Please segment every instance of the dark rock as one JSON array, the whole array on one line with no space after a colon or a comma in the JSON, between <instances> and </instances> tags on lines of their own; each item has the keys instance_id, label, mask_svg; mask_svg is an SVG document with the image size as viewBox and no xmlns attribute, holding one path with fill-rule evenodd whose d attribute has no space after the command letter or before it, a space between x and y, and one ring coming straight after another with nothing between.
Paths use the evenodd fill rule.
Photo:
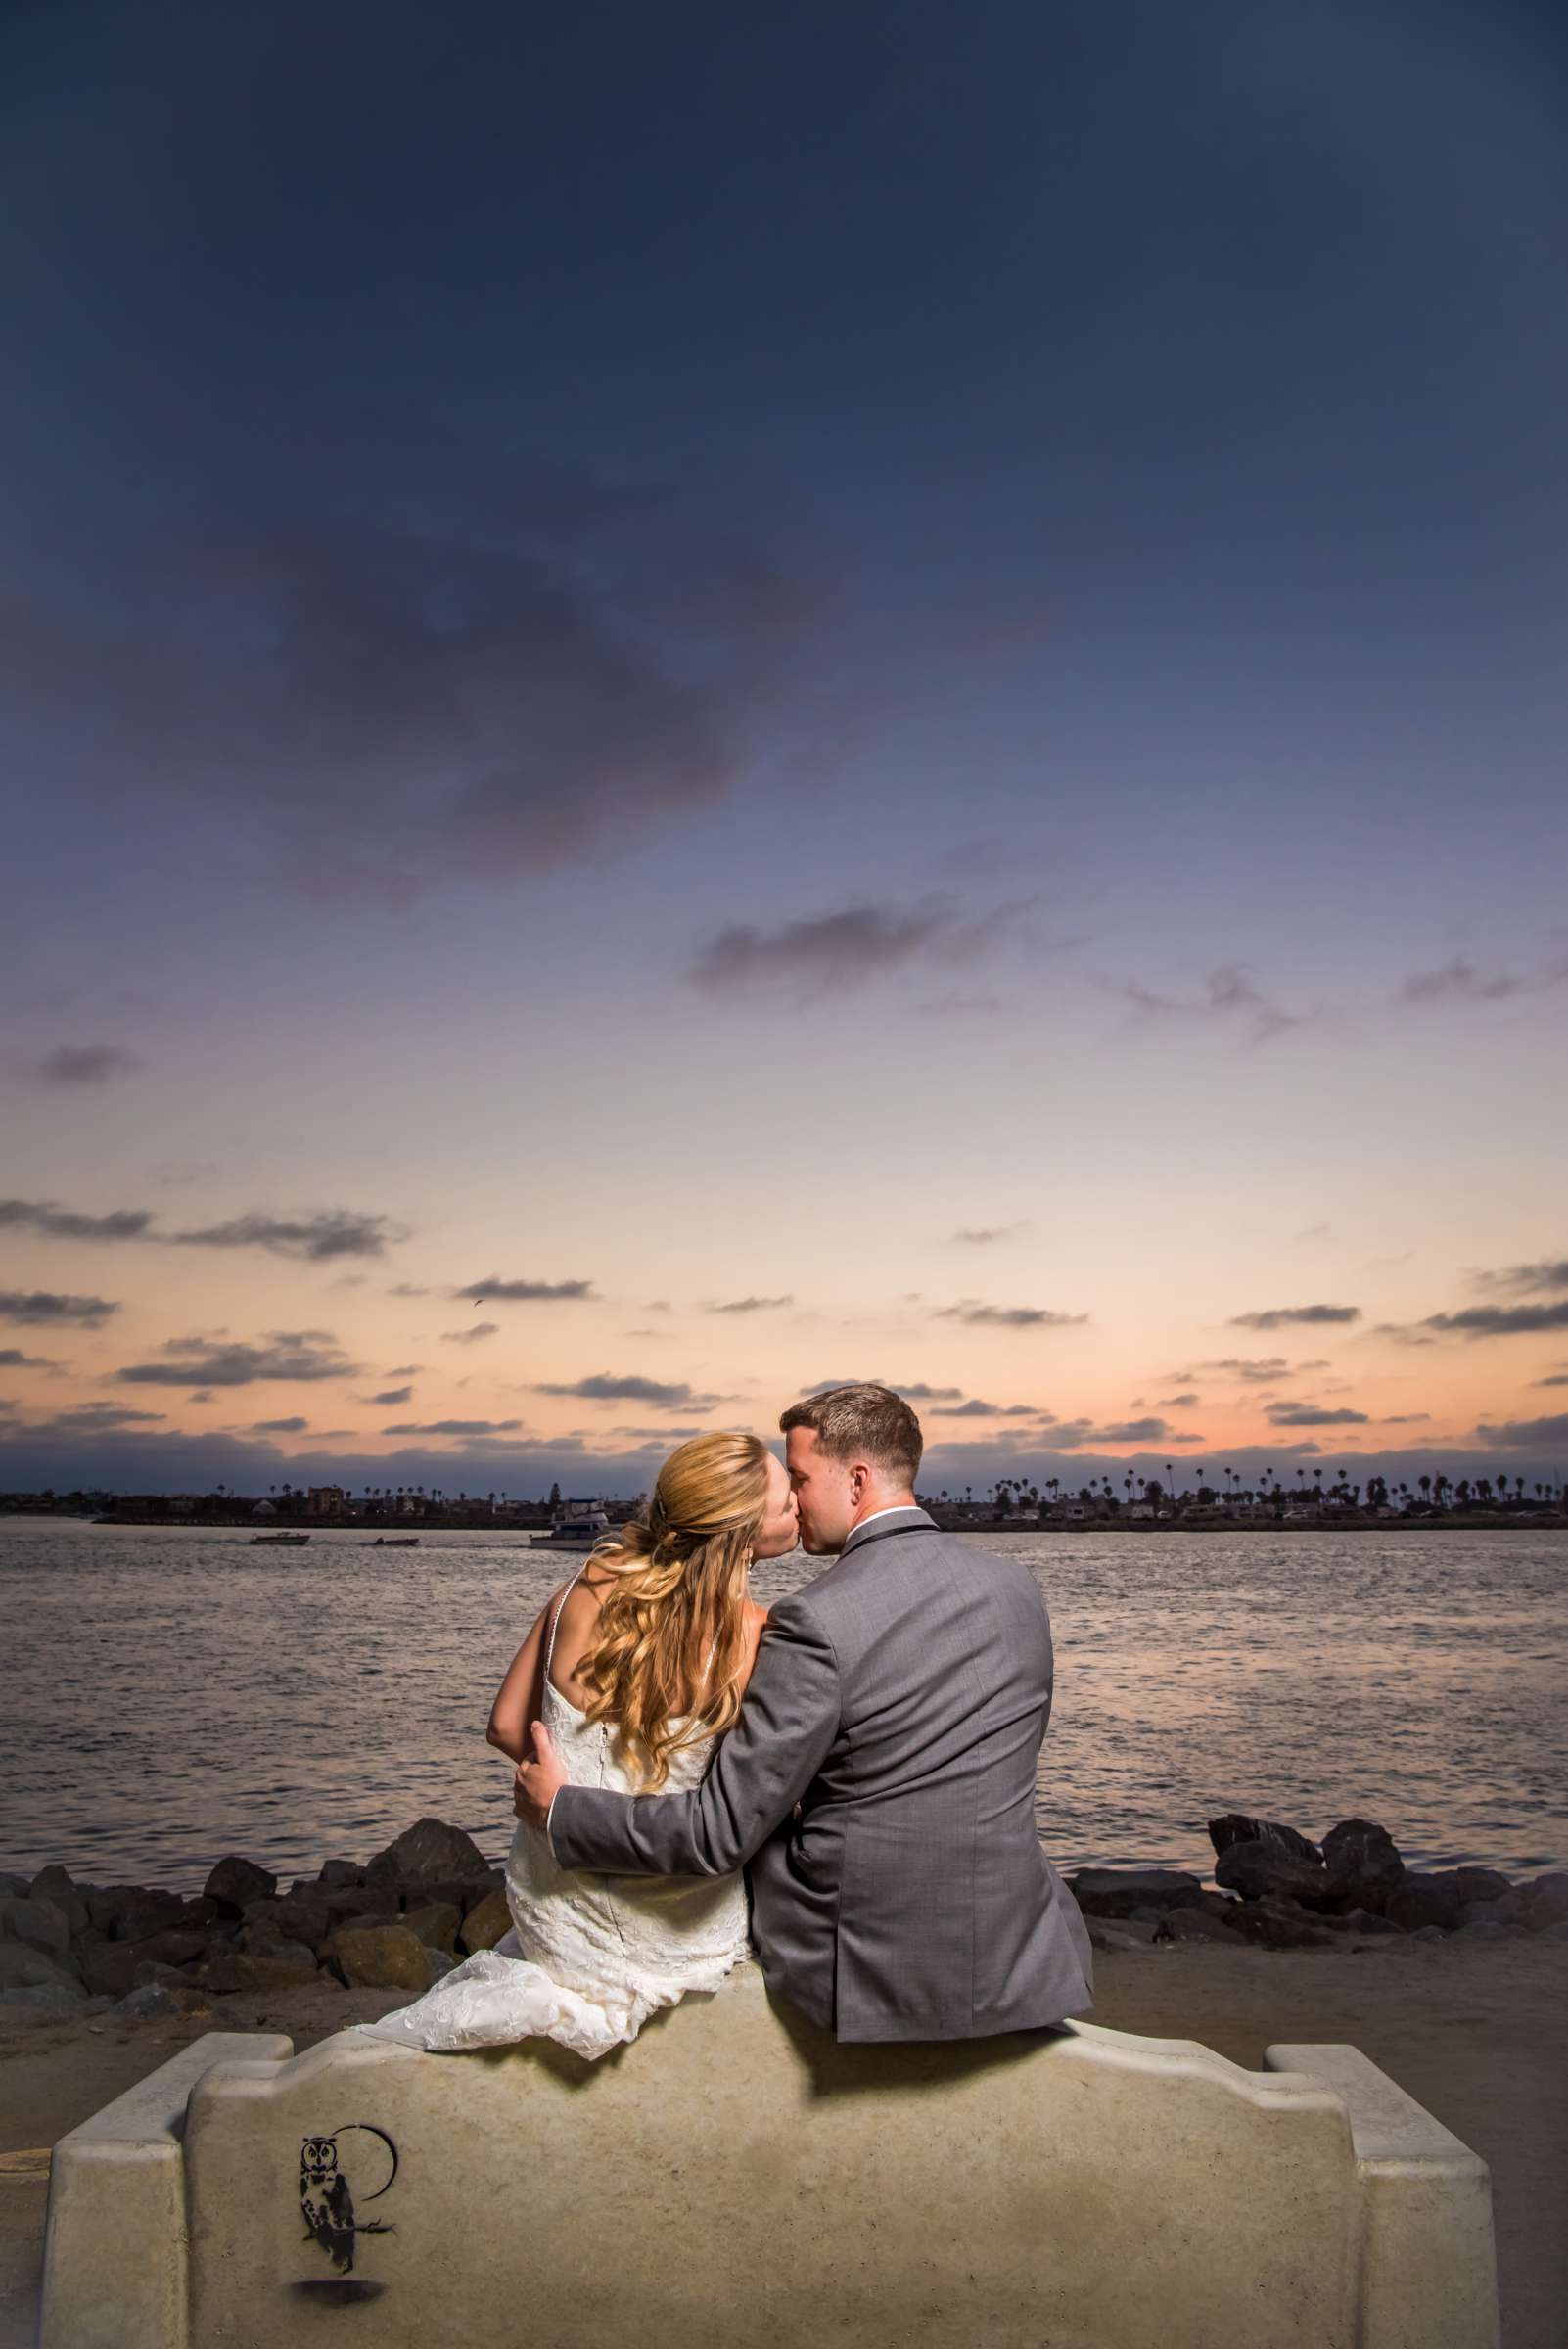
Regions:
<instances>
[{"instance_id":1,"label":"dark rock","mask_svg":"<svg viewBox=\"0 0 1568 2349\"><path fill-rule=\"evenodd\" d=\"M134 1986L138 1961L135 1945L85 1936L76 1953L81 1966L83 1980L89 1992L119 1999Z\"/></svg>"},{"instance_id":2,"label":"dark rock","mask_svg":"<svg viewBox=\"0 0 1568 2349\"><path fill-rule=\"evenodd\" d=\"M442 1878L400 1887L401 1906L405 1911L435 1903L454 1905L460 1913L476 1899L483 1898L489 1887L488 1876L481 1879Z\"/></svg>"},{"instance_id":3,"label":"dark rock","mask_svg":"<svg viewBox=\"0 0 1568 2349\"><path fill-rule=\"evenodd\" d=\"M1405 1865L1391 1836L1379 1823L1353 1817L1334 1825L1323 1838L1323 1853L1327 1872L1329 1904L1344 1912L1357 1908L1380 1914L1389 1894L1398 1887L1406 1873Z\"/></svg>"},{"instance_id":4,"label":"dark rock","mask_svg":"<svg viewBox=\"0 0 1568 2349\"><path fill-rule=\"evenodd\" d=\"M265 1951L254 1953L268 1957L280 1962L314 1973L317 1969L315 1952L306 1944L296 1941L282 1941Z\"/></svg>"},{"instance_id":5,"label":"dark rock","mask_svg":"<svg viewBox=\"0 0 1568 2349\"><path fill-rule=\"evenodd\" d=\"M180 1923L186 1928L203 1930L209 1933L232 1931L234 1923L232 1912L226 1905L205 1894L185 1898L182 1903Z\"/></svg>"},{"instance_id":6,"label":"dark rock","mask_svg":"<svg viewBox=\"0 0 1568 2349\"><path fill-rule=\"evenodd\" d=\"M187 1983L157 1981L138 1985L115 2004L113 2012L134 2017L153 2017L174 2015L203 2015L211 2012L201 1990Z\"/></svg>"},{"instance_id":7,"label":"dark rock","mask_svg":"<svg viewBox=\"0 0 1568 2349\"><path fill-rule=\"evenodd\" d=\"M142 1959L136 1964L131 1987L140 1987L152 1983L163 1983L178 1988L186 1986L190 1978L185 1971L159 1960Z\"/></svg>"},{"instance_id":8,"label":"dark rock","mask_svg":"<svg viewBox=\"0 0 1568 2349\"><path fill-rule=\"evenodd\" d=\"M1218 1883L1239 1893L1246 1902L1271 1895L1298 1900L1314 1907L1321 1906L1327 1894L1326 1872L1320 1864L1290 1854L1280 1846L1259 1839L1229 1843L1217 1860L1215 1873Z\"/></svg>"},{"instance_id":9,"label":"dark rock","mask_svg":"<svg viewBox=\"0 0 1568 2349\"><path fill-rule=\"evenodd\" d=\"M1168 1911L1164 1919L1163 1930L1169 1939L1179 1942L1204 1941L1234 1945L1238 1938L1223 1918L1202 1908L1180 1907Z\"/></svg>"},{"instance_id":10,"label":"dark rock","mask_svg":"<svg viewBox=\"0 0 1568 2349\"><path fill-rule=\"evenodd\" d=\"M1551 1873L1540 1877L1523 1889L1527 1898L1527 1922L1533 1931L1545 1930L1568 1918L1568 1873Z\"/></svg>"},{"instance_id":11,"label":"dark rock","mask_svg":"<svg viewBox=\"0 0 1568 2349\"><path fill-rule=\"evenodd\" d=\"M173 1991L164 1983L153 1982L134 1988L119 2000L115 2011L134 2017L147 2017L175 2014L180 2011Z\"/></svg>"},{"instance_id":12,"label":"dark rock","mask_svg":"<svg viewBox=\"0 0 1568 2349\"><path fill-rule=\"evenodd\" d=\"M178 1895L157 1889L131 1889L111 1911L107 1929L111 1939L135 1942L146 1939L154 1933L178 1926L183 1920L184 1904ZM89 1899L89 1910L94 1925L104 1929L97 1905Z\"/></svg>"},{"instance_id":13,"label":"dark rock","mask_svg":"<svg viewBox=\"0 0 1568 2349\"><path fill-rule=\"evenodd\" d=\"M435 1902L405 1911L400 1920L406 1929L414 1932L423 1944L442 1949L450 1956L454 1950L456 1937L462 1919L458 1905L450 1902Z\"/></svg>"},{"instance_id":14,"label":"dark rock","mask_svg":"<svg viewBox=\"0 0 1568 2349\"><path fill-rule=\"evenodd\" d=\"M364 1881L364 1871L357 1864L335 1858L324 1861L315 1880L318 1887L331 1890L361 1886ZM299 1890L303 1879L294 1887Z\"/></svg>"},{"instance_id":15,"label":"dark rock","mask_svg":"<svg viewBox=\"0 0 1568 2349\"><path fill-rule=\"evenodd\" d=\"M1522 1889L1515 1887L1500 1898L1468 1900L1461 1905L1457 1930L1479 1922L1495 1923L1508 1930L1522 1930L1526 1928L1530 1906Z\"/></svg>"},{"instance_id":16,"label":"dark rock","mask_svg":"<svg viewBox=\"0 0 1568 2349\"><path fill-rule=\"evenodd\" d=\"M492 1891L468 1911L457 1935L457 1946L466 1954L494 1947L511 1928L512 1918L504 1892Z\"/></svg>"},{"instance_id":17,"label":"dark rock","mask_svg":"<svg viewBox=\"0 0 1568 2349\"><path fill-rule=\"evenodd\" d=\"M486 1877L489 1865L466 1831L430 1818L423 1818L371 1860L365 1873L366 1885L432 1888L452 1883L463 1884Z\"/></svg>"},{"instance_id":18,"label":"dark rock","mask_svg":"<svg viewBox=\"0 0 1568 2349\"><path fill-rule=\"evenodd\" d=\"M88 2004L87 1995L77 1983L65 1977L38 1983L0 1989L0 2010L24 2012L63 2013L79 2013Z\"/></svg>"},{"instance_id":19,"label":"dark rock","mask_svg":"<svg viewBox=\"0 0 1568 2349\"><path fill-rule=\"evenodd\" d=\"M1242 1940L1272 1949L1333 1948L1334 1935L1323 1928L1320 1921L1290 1901L1272 1895L1238 1903L1225 1928Z\"/></svg>"},{"instance_id":20,"label":"dark rock","mask_svg":"<svg viewBox=\"0 0 1568 2349\"><path fill-rule=\"evenodd\" d=\"M67 1983L78 1988L75 1968L69 1958L47 1953L27 1943L0 1940L0 1992L42 1986L51 1983Z\"/></svg>"},{"instance_id":21,"label":"dark rock","mask_svg":"<svg viewBox=\"0 0 1568 2349\"><path fill-rule=\"evenodd\" d=\"M340 1889L324 1895L330 1930L339 1923L360 1919L392 1921L398 1914L398 1901L395 1887L363 1886Z\"/></svg>"},{"instance_id":22,"label":"dark rock","mask_svg":"<svg viewBox=\"0 0 1568 2349\"><path fill-rule=\"evenodd\" d=\"M6 1937L52 1955L64 1955L69 1952L71 1937L69 1921L64 1910L50 1897L30 1896L10 1899L5 1905L0 1923Z\"/></svg>"},{"instance_id":23,"label":"dark rock","mask_svg":"<svg viewBox=\"0 0 1568 2349\"><path fill-rule=\"evenodd\" d=\"M286 1938L309 1944L314 1950L326 1937L335 1922L325 1894L316 1887L305 1891L292 1890L276 1904L276 1922Z\"/></svg>"},{"instance_id":24,"label":"dark rock","mask_svg":"<svg viewBox=\"0 0 1568 2349\"><path fill-rule=\"evenodd\" d=\"M254 1912L241 1924L227 1948L227 1954L263 1951L277 1948L285 1937L272 1918ZM208 1954L215 1956L223 1953L215 1950ZM258 1911L261 1905L252 1905Z\"/></svg>"},{"instance_id":25,"label":"dark rock","mask_svg":"<svg viewBox=\"0 0 1568 2349\"><path fill-rule=\"evenodd\" d=\"M1468 1903L1483 1903L1494 1902L1508 1895L1514 1888L1509 1878L1499 1870L1477 1865L1462 1865L1453 1871L1460 1887L1462 1898Z\"/></svg>"},{"instance_id":26,"label":"dark rock","mask_svg":"<svg viewBox=\"0 0 1568 2349\"><path fill-rule=\"evenodd\" d=\"M1429 1923L1418 1926L1409 1933L1408 1937L1411 1941L1430 1942L1446 1942L1450 1937L1441 1926Z\"/></svg>"},{"instance_id":27,"label":"dark rock","mask_svg":"<svg viewBox=\"0 0 1568 2349\"><path fill-rule=\"evenodd\" d=\"M1318 1846L1290 1826L1241 1814L1228 1814L1208 1821L1208 1831L1217 1855L1222 1856L1235 1844L1257 1842L1269 1845L1285 1856L1318 1863L1324 1857Z\"/></svg>"},{"instance_id":28,"label":"dark rock","mask_svg":"<svg viewBox=\"0 0 1568 2349\"><path fill-rule=\"evenodd\" d=\"M1086 1920L1091 1947L1102 1951L1130 1950L1153 1946L1157 1928L1128 1918L1112 1919L1093 1916Z\"/></svg>"},{"instance_id":29,"label":"dark rock","mask_svg":"<svg viewBox=\"0 0 1568 2349\"><path fill-rule=\"evenodd\" d=\"M433 1978L430 1959L416 1935L400 1924L341 1926L331 1937L325 1954L344 1984L403 1989L417 1996L429 1987Z\"/></svg>"},{"instance_id":30,"label":"dark rock","mask_svg":"<svg viewBox=\"0 0 1568 2349\"><path fill-rule=\"evenodd\" d=\"M493 1893L500 1892L504 1897L506 1880L504 1866L497 1865L487 1869L484 1879L465 1885L464 1891L463 1906L465 1916Z\"/></svg>"},{"instance_id":31,"label":"dark rock","mask_svg":"<svg viewBox=\"0 0 1568 2349\"><path fill-rule=\"evenodd\" d=\"M327 1978L319 1974L309 1952L289 1957L278 1950L227 1949L216 1952L192 1970L190 1980L206 1993L220 1997L308 1985Z\"/></svg>"},{"instance_id":32,"label":"dark rock","mask_svg":"<svg viewBox=\"0 0 1568 2349\"><path fill-rule=\"evenodd\" d=\"M1201 1903L1204 1891L1200 1878L1184 1871L1163 1869L1081 1868L1068 1881L1083 1913L1124 1919L1139 1907L1161 1910Z\"/></svg>"},{"instance_id":33,"label":"dark rock","mask_svg":"<svg viewBox=\"0 0 1568 2349\"><path fill-rule=\"evenodd\" d=\"M143 1901L147 1896L146 1887L111 1886L87 1889L84 1895L88 1908L90 1928L110 1935L115 1919L130 1903Z\"/></svg>"},{"instance_id":34,"label":"dark rock","mask_svg":"<svg viewBox=\"0 0 1568 2349\"><path fill-rule=\"evenodd\" d=\"M460 1961L452 1951L426 1942L423 1947L430 1965L432 1982L439 1979L445 1974L453 1970Z\"/></svg>"},{"instance_id":35,"label":"dark rock","mask_svg":"<svg viewBox=\"0 0 1568 2349\"><path fill-rule=\"evenodd\" d=\"M1501 1922L1485 1919L1476 1919L1472 1921L1462 1922L1450 1938L1472 1940L1511 1938L1508 1927Z\"/></svg>"},{"instance_id":36,"label":"dark rock","mask_svg":"<svg viewBox=\"0 0 1568 2349\"><path fill-rule=\"evenodd\" d=\"M225 1909L238 1915L251 1901L270 1898L276 1893L277 1877L270 1871L242 1856L230 1855L219 1861L210 1871L204 1888L206 1896L222 1904Z\"/></svg>"},{"instance_id":37,"label":"dark rock","mask_svg":"<svg viewBox=\"0 0 1568 2349\"><path fill-rule=\"evenodd\" d=\"M175 1926L128 1946L134 1958L178 1967L189 1965L208 1954L209 1936L204 1931L191 1931Z\"/></svg>"},{"instance_id":38,"label":"dark rock","mask_svg":"<svg viewBox=\"0 0 1568 2349\"><path fill-rule=\"evenodd\" d=\"M1448 1930L1458 1925L1465 1903L1459 1870L1407 1871L1400 1885L1386 1897L1383 1913L1411 1933L1429 1925Z\"/></svg>"},{"instance_id":39,"label":"dark rock","mask_svg":"<svg viewBox=\"0 0 1568 2349\"><path fill-rule=\"evenodd\" d=\"M1362 1937L1379 1936L1389 1939L1404 1938L1404 1929L1379 1913L1359 1909L1322 1915L1321 1923L1331 1931Z\"/></svg>"},{"instance_id":40,"label":"dark rock","mask_svg":"<svg viewBox=\"0 0 1568 2349\"><path fill-rule=\"evenodd\" d=\"M231 1996L250 1986L243 1980L239 1969L241 1958L254 1955L231 1947L215 1952L190 1970L190 1982L206 1994L221 1998Z\"/></svg>"},{"instance_id":41,"label":"dark rock","mask_svg":"<svg viewBox=\"0 0 1568 2349\"><path fill-rule=\"evenodd\" d=\"M0 1902L13 1898L26 1898L30 1891L30 1880L25 1876L8 1871L0 1871Z\"/></svg>"},{"instance_id":42,"label":"dark rock","mask_svg":"<svg viewBox=\"0 0 1568 2349\"><path fill-rule=\"evenodd\" d=\"M47 1899L59 1907L66 1915L72 1937L86 1929L90 1920L86 1901L65 1868L57 1864L52 1864L39 1871L32 1879L28 1890L31 1897Z\"/></svg>"}]
</instances>

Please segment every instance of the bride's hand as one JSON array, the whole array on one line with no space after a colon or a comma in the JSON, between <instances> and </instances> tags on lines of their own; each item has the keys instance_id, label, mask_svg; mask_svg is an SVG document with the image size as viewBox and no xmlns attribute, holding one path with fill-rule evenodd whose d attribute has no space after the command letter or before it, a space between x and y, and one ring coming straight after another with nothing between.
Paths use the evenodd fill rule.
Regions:
<instances>
[{"instance_id":1,"label":"bride's hand","mask_svg":"<svg viewBox=\"0 0 1568 2349\"><path fill-rule=\"evenodd\" d=\"M519 1819L542 1831L555 1793L569 1781L547 1730L541 1722L534 1722L531 1731L536 1759L524 1758L517 1767L514 1789L514 1810Z\"/></svg>"}]
</instances>

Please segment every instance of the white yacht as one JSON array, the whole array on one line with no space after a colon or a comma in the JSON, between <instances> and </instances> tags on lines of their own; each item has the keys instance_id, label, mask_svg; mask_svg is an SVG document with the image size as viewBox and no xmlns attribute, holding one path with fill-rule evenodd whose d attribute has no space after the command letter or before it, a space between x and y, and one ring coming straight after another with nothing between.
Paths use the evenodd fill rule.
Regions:
<instances>
[{"instance_id":1,"label":"white yacht","mask_svg":"<svg viewBox=\"0 0 1568 2349\"><path fill-rule=\"evenodd\" d=\"M558 1512L550 1530L546 1533L531 1535L530 1545L554 1549L589 1551L609 1529L610 1521L607 1511L599 1502L572 1502Z\"/></svg>"}]
</instances>

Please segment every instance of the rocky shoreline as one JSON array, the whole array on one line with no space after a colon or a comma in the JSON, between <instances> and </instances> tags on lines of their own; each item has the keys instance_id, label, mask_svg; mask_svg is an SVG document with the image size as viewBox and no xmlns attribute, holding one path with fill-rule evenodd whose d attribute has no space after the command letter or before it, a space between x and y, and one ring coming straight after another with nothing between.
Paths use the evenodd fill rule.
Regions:
<instances>
[{"instance_id":1,"label":"rocky shoreline","mask_svg":"<svg viewBox=\"0 0 1568 2349\"><path fill-rule=\"evenodd\" d=\"M469 1954L495 1945L511 1925L501 1873L462 1829L424 1818L364 1864L334 1858L282 1890L275 1873L237 1854L219 1860L197 1895L136 1885L80 1885L59 1865L27 1876L0 1872L0 2017L202 2014L224 1998L317 1988L392 1990L415 1998ZM1176 1869L1084 1868L1067 1878L1097 1949L1114 1950L1201 1942L1218 1947L1361 1952L1418 1942L1568 1936L1568 1872L1516 1883L1491 1867L1409 1870L1385 1827L1360 1818L1338 1821L1317 1843L1291 1826L1232 1812L1208 1822L1217 1857L1213 1883Z\"/></svg>"},{"instance_id":2,"label":"rocky shoreline","mask_svg":"<svg viewBox=\"0 0 1568 2349\"><path fill-rule=\"evenodd\" d=\"M1097 1948L1123 1948L1168 1941L1244 1942L1267 1949L1365 1950L1408 1941L1490 1940L1532 1933L1568 1940L1568 1873L1549 1873L1517 1884L1498 1869L1474 1865L1443 1870L1407 1868L1389 1831L1378 1822L1353 1818L1335 1823L1317 1843L1288 1824L1231 1812L1207 1822L1216 1857L1213 1888L1192 1872L1170 1869L1084 1868L1068 1879Z\"/></svg>"}]
</instances>

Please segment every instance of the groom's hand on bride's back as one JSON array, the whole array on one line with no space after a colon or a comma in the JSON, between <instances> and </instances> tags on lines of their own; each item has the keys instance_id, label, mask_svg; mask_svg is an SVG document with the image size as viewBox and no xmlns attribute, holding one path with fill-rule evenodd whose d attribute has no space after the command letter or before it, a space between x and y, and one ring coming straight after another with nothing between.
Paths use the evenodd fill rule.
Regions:
<instances>
[{"instance_id":1,"label":"groom's hand on bride's back","mask_svg":"<svg viewBox=\"0 0 1568 2349\"><path fill-rule=\"evenodd\" d=\"M555 1793L569 1781L543 1722L532 1724L533 1758L526 1757L517 1766L514 1790L514 1811L521 1819L542 1831Z\"/></svg>"}]
</instances>

